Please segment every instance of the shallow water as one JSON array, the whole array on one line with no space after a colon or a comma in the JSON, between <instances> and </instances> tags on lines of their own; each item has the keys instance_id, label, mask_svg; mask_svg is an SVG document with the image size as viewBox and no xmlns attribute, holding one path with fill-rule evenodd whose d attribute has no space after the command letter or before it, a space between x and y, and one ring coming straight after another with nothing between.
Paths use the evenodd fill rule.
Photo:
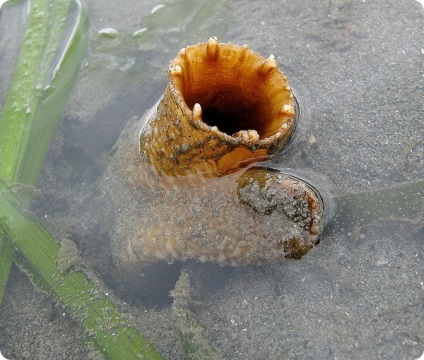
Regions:
<instances>
[{"instance_id":1,"label":"shallow water","mask_svg":"<svg viewBox=\"0 0 424 360\"><path fill-rule=\"evenodd\" d=\"M32 208L58 239L71 238L77 245L83 258L125 303L124 307L145 336L168 358L181 358L183 351L178 334L182 324L178 322L169 292L173 289L181 271L190 278L190 310L211 343L224 358L409 358L417 358L424 349L423 193L424 153L422 130L423 80L422 53L424 14L422 6L413 0L379 2L345 1L256 2L252 1L216 2L175 1L151 14L156 2L116 1L102 2L94 0L87 3L91 26L89 52L55 138L38 186L40 190ZM337 207L335 217L318 246L299 261L287 260L267 265L232 268L194 262L154 266L138 287L125 282L111 264L110 238L116 211L132 211L125 202L117 209L104 202L104 173L115 153L114 144L130 119L139 118L163 93L167 79L167 64L183 46L206 40L216 34L220 41L247 45L266 57L272 53L295 91L302 113L296 136L289 149L273 160L274 166L307 175L330 190ZM44 295L26 291L26 296L18 295L25 288L32 288L15 268L1 317L0 349L9 358L49 358L48 351L53 351L54 358L79 358L100 355L85 350L74 324ZM416 201L377 196L386 189L405 194L412 188ZM49 325L62 330L60 339L44 335ZM70 357L68 343L84 348ZM0 49L9 44L6 37L0 37ZM8 82L7 73L1 72L0 83ZM41 331L36 330L31 318L38 320ZM116 28L117 34L101 29ZM115 174L117 183L123 174Z\"/></svg>"}]
</instances>

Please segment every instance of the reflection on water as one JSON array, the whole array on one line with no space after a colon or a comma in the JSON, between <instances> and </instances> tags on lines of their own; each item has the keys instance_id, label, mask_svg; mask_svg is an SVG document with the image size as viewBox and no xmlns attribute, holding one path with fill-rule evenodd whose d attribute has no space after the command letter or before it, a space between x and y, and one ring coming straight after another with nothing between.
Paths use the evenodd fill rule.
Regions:
<instances>
[{"instance_id":1,"label":"reflection on water","mask_svg":"<svg viewBox=\"0 0 424 360\"><path fill-rule=\"evenodd\" d=\"M320 4L305 0L297 3L247 2L241 4L183 1L168 5L150 14L155 4L141 12L139 26L127 30L118 29L118 37L109 38L97 33L106 27L96 23L96 14L92 14L93 33L90 52L52 148L39 185L41 192L33 208L59 239L69 237L77 244L84 261L94 268L117 293L133 305L127 308L144 334L170 359L183 348L174 342L183 327L169 304L174 300L167 294L173 289L183 266L180 285L185 283L187 296L187 305L203 333L224 358L321 357L359 357L373 354L377 359L391 353L395 357L419 357L424 346L422 335L423 301L423 210L422 167L422 102L419 87L422 77L416 70L421 62L422 11L415 1L389 1L382 4L346 1L326 1ZM159 98L165 86L167 64L181 47L206 39L215 34L224 41L245 43L265 54L273 52L296 92L304 114L298 134L290 148L275 160L274 166L321 174L337 199L348 193L346 202L340 203L335 221L324 235L319 246L299 261L285 261L269 265L234 268L208 265L192 262L171 266L160 264L144 277L143 287L129 289L111 265L110 238L116 213L128 213L130 206L124 200L119 208L103 201L107 197L98 186L108 162L117 150L113 145L127 122L133 117L133 123ZM387 188L399 194L408 193L407 198L383 196ZM127 10L122 9L122 25ZM145 209L141 198L139 212ZM357 212L347 216L347 210ZM2 37L0 46L6 46ZM182 311L180 300L177 310Z\"/></svg>"},{"instance_id":2,"label":"reflection on water","mask_svg":"<svg viewBox=\"0 0 424 360\"><path fill-rule=\"evenodd\" d=\"M0 106L4 103L7 90L11 75L12 75L13 67L17 57L24 30L25 19L24 15L27 7L26 2L4 2L0 1L0 62L2 66L0 68L0 84L5 85L0 87Z\"/></svg>"}]
</instances>

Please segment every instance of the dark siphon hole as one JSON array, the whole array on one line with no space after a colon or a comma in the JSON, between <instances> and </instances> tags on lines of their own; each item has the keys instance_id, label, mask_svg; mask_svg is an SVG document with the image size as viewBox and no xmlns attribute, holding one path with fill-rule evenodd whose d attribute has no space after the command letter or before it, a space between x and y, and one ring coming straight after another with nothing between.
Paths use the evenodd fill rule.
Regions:
<instances>
[{"instance_id":1,"label":"dark siphon hole","mask_svg":"<svg viewBox=\"0 0 424 360\"><path fill-rule=\"evenodd\" d=\"M241 130L240 126L240 122L237 116L235 116L232 114L225 114L215 107L211 107L204 110L202 117L204 122L211 126L217 126L220 131L225 133L231 135Z\"/></svg>"},{"instance_id":2,"label":"dark siphon hole","mask_svg":"<svg viewBox=\"0 0 424 360\"><path fill-rule=\"evenodd\" d=\"M255 125L254 127L255 121L251 117L248 111L241 111L237 112L225 113L221 111L216 107L209 107L201 110L203 110L202 118L204 122L210 126L217 126L220 131L230 135L234 134L241 130L247 130L254 129L259 132Z\"/></svg>"}]
</instances>

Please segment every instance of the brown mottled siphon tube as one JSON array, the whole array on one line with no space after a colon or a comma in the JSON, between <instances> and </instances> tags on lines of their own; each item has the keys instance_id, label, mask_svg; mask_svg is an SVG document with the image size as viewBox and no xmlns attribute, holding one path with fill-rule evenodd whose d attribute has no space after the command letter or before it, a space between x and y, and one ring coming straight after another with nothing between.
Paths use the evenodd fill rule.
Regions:
<instances>
[{"instance_id":1,"label":"brown mottled siphon tube","mask_svg":"<svg viewBox=\"0 0 424 360\"><path fill-rule=\"evenodd\" d=\"M300 179L270 169L251 165L269 158L288 143L296 126L296 103L287 79L279 69L273 56L265 59L245 46L218 43L215 37L206 42L183 48L169 66L169 82L155 112L143 120L139 138L139 158L134 171L139 179L133 182L144 194L140 212L134 215L136 225L129 236L116 236L113 243L117 261L121 268L130 272L142 271L143 267L156 260L174 261L192 259L234 265L256 264L285 258L299 258L317 243L323 228L323 201L316 190Z\"/></svg>"},{"instance_id":2,"label":"brown mottled siphon tube","mask_svg":"<svg viewBox=\"0 0 424 360\"><path fill-rule=\"evenodd\" d=\"M221 176L237 170L251 163L266 159L285 145L290 138L295 127L295 101L286 78L278 68L273 55L266 59L244 46L238 46L231 44L219 44L214 37L207 42L183 48L169 66L169 83L157 110L156 116L147 123L140 135L140 148L143 159L153 165L157 172L173 176L194 174L206 177Z\"/></svg>"}]
</instances>

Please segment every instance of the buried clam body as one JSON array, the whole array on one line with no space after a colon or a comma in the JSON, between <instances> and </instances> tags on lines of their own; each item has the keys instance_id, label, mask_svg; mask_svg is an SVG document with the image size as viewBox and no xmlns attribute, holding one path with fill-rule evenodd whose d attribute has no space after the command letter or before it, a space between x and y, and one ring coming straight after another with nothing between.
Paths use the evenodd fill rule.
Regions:
<instances>
[{"instance_id":1,"label":"buried clam body","mask_svg":"<svg viewBox=\"0 0 424 360\"><path fill-rule=\"evenodd\" d=\"M142 195L142 209L119 221L113 241L115 258L120 268L129 272L137 272L157 260L173 261L193 259L232 265L257 264L286 257L299 258L316 244L323 229L324 208L322 199L314 188L300 179L266 168L252 165L269 158L288 143L296 127L296 102L286 78L278 68L274 58L265 59L245 46L218 43L214 37L207 42L187 47L181 50L169 66L169 82L165 92L156 109L144 118L139 136L139 155L132 158L131 170L132 184Z\"/></svg>"}]
</instances>

